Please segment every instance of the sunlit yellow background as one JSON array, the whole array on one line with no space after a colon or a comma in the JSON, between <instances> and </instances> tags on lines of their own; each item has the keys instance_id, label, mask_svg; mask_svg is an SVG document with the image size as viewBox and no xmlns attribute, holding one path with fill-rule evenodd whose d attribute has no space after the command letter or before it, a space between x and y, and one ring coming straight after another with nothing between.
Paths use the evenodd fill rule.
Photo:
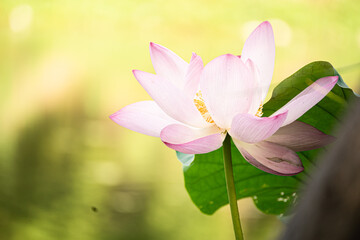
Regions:
<instances>
[{"instance_id":1,"label":"sunlit yellow background","mask_svg":"<svg viewBox=\"0 0 360 240\"><path fill-rule=\"evenodd\" d=\"M360 63L360 1L322 0L259 1L167 0L28 0L0 0L0 107L1 111L0 134L0 239L22 240L75 239L175 239L233 239L233 233L228 207L222 208L212 216L203 215L192 203L184 187L182 169L173 151L165 147L159 139L139 134L121 127L110 121L107 116L133 102L150 99L132 75L131 70L136 69L153 72L148 49L150 41L166 46L188 61L194 51L207 63L215 57L227 53L240 54L242 46L248 34L260 21L269 20L275 30L276 58L273 85L311 61L324 60L331 62L339 71L350 87L359 89ZM275 216L267 216L259 212L249 199L239 201L246 236L250 239L273 239L284 226Z\"/></svg>"}]
</instances>

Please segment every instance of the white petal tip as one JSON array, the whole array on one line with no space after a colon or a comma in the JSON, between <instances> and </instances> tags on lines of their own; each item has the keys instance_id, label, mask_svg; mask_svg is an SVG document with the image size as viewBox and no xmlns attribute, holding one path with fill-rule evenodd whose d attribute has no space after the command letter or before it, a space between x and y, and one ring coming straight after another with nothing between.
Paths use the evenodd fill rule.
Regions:
<instances>
[{"instance_id":1,"label":"white petal tip","mask_svg":"<svg viewBox=\"0 0 360 240\"><path fill-rule=\"evenodd\" d=\"M193 52L192 54L191 61L202 61L201 57L200 56Z\"/></svg>"},{"instance_id":2,"label":"white petal tip","mask_svg":"<svg viewBox=\"0 0 360 240\"><path fill-rule=\"evenodd\" d=\"M334 85L336 84L338 80L338 76L327 76L329 77L324 77L317 80L316 83L318 80L319 84L324 84L325 86L328 85Z\"/></svg>"},{"instance_id":3,"label":"white petal tip","mask_svg":"<svg viewBox=\"0 0 360 240\"><path fill-rule=\"evenodd\" d=\"M150 47L150 51L154 50L158 50L163 49L165 48L160 45L153 42L150 42L149 47Z\"/></svg>"},{"instance_id":4,"label":"white petal tip","mask_svg":"<svg viewBox=\"0 0 360 240\"><path fill-rule=\"evenodd\" d=\"M272 26L270 22L269 21L265 21L261 23L257 28L266 28L272 31Z\"/></svg>"},{"instance_id":5,"label":"white petal tip","mask_svg":"<svg viewBox=\"0 0 360 240\"><path fill-rule=\"evenodd\" d=\"M114 121L114 117L115 119L117 115L117 112L112 114L108 117L113 121Z\"/></svg>"},{"instance_id":6,"label":"white petal tip","mask_svg":"<svg viewBox=\"0 0 360 240\"><path fill-rule=\"evenodd\" d=\"M142 71L134 69L133 71L132 69L132 72L135 78L138 79L139 75L143 72Z\"/></svg>"},{"instance_id":7,"label":"white petal tip","mask_svg":"<svg viewBox=\"0 0 360 240\"><path fill-rule=\"evenodd\" d=\"M122 117L123 109L120 109L120 110L110 115L109 118L110 119L117 124L121 126L122 126Z\"/></svg>"}]
</instances>

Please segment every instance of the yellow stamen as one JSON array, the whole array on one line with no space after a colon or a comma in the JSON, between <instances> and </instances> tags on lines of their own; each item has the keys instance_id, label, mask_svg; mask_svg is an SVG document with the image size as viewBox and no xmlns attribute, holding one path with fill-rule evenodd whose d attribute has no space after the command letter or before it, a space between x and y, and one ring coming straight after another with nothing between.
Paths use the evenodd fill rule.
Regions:
<instances>
[{"instance_id":1,"label":"yellow stamen","mask_svg":"<svg viewBox=\"0 0 360 240\"><path fill-rule=\"evenodd\" d=\"M263 110L263 104L261 104L256 114L255 115L255 116L260 117L263 115L262 108Z\"/></svg>"},{"instance_id":2,"label":"yellow stamen","mask_svg":"<svg viewBox=\"0 0 360 240\"><path fill-rule=\"evenodd\" d=\"M196 107L201 114L204 119L209 123L214 123L214 122L209 113L206 107L200 90L196 94L194 101L194 103Z\"/></svg>"}]
</instances>

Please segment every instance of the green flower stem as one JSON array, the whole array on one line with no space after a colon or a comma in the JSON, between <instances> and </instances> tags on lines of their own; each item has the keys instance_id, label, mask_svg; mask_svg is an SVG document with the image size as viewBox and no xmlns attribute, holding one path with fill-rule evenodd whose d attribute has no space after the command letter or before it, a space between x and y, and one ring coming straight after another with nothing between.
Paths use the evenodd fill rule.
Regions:
<instances>
[{"instance_id":1,"label":"green flower stem","mask_svg":"<svg viewBox=\"0 0 360 240\"><path fill-rule=\"evenodd\" d=\"M228 197L232 218L232 219L236 240L243 240L243 234L240 219L238 208L237 201L235 186L233 172L232 160L231 151L231 138L228 133L223 143L223 154L225 173L226 182Z\"/></svg>"}]
</instances>

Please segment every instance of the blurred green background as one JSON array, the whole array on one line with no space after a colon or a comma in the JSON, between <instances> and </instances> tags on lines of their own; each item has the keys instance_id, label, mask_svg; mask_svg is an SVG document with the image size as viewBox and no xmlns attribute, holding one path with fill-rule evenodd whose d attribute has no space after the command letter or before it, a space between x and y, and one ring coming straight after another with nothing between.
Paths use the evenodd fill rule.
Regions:
<instances>
[{"instance_id":1,"label":"blurred green background","mask_svg":"<svg viewBox=\"0 0 360 240\"><path fill-rule=\"evenodd\" d=\"M331 62L351 88L360 88L360 66L355 64L360 63L360 1L322 0L259 1L165 0L35 0L31 1L1 0L0 5L0 194L0 239L13 240L83 239L208 239L234 239L228 206L224 207L212 216L203 215L192 203L184 188L182 169L173 151L165 147L159 139L139 134L118 126L108 119L109 115L128 104L150 98L133 77L130 70L135 69L153 72L148 49L150 41L166 46L189 62L192 52L199 54L206 63L217 56L227 53L240 54L242 46L248 34L260 21L269 20L275 30L276 58L273 85L311 61L324 60ZM257 210L249 199L239 201L246 239L274 239L284 226L277 217L264 215Z\"/></svg>"}]
</instances>

